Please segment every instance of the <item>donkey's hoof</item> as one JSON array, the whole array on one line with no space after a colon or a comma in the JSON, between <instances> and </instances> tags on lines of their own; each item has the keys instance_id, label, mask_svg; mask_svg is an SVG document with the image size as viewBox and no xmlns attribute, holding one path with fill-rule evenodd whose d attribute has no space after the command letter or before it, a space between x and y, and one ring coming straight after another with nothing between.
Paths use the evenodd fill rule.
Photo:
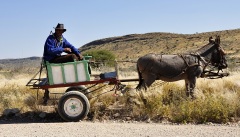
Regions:
<instances>
[{"instance_id":1,"label":"donkey's hoof","mask_svg":"<svg viewBox=\"0 0 240 137\"><path fill-rule=\"evenodd\" d=\"M194 94L196 93L190 92L191 98L193 100L197 99L196 95Z\"/></svg>"},{"instance_id":2,"label":"donkey's hoof","mask_svg":"<svg viewBox=\"0 0 240 137\"><path fill-rule=\"evenodd\" d=\"M190 92L186 92L186 96L189 97L190 97Z\"/></svg>"},{"instance_id":3,"label":"donkey's hoof","mask_svg":"<svg viewBox=\"0 0 240 137\"><path fill-rule=\"evenodd\" d=\"M147 99L143 98L145 99L142 99L144 105L147 105Z\"/></svg>"}]
</instances>

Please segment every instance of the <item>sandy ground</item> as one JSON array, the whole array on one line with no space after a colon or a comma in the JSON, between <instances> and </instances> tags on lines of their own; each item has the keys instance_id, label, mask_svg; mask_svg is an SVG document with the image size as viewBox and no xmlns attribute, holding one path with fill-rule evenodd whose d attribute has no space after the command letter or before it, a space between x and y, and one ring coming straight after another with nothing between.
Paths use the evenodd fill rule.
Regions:
<instances>
[{"instance_id":1,"label":"sandy ground","mask_svg":"<svg viewBox=\"0 0 240 137\"><path fill-rule=\"evenodd\" d=\"M172 125L166 124L144 123L118 123L113 121L111 122L92 122L82 121L84 122L79 122L71 123L73 122L59 123L36 123L4 124L0 124L0 137L6 137L10 136L15 137L45 137L49 136L54 137L77 137L81 136L88 137L130 137L128 136L135 137L240 137L240 124L230 125Z\"/></svg>"}]
</instances>

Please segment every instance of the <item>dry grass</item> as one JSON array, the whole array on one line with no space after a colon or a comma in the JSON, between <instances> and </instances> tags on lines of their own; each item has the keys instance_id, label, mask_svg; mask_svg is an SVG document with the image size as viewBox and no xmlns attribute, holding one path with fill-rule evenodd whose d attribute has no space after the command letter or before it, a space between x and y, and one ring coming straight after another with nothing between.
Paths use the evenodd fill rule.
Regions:
<instances>
[{"instance_id":1,"label":"dry grass","mask_svg":"<svg viewBox=\"0 0 240 137\"><path fill-rule=\"evenodd\" d=\"M34 112L43 111L43 109L43 107L39 105L42 101L43 92L39 91L37 100L37 90L31 89L30 88L25 86L30 79L31 79L32 75L26 74L15 74L10 78L3 75L0 75L1 79L0 86L0 115L5 109L18 108L22 111L20 112L24 113L30 111L36 111ZM44 111L48 111L49 110L44 110Z\"/></svg>"},{"instance_id":2,"label":"dry grass","mask_svg":"<svg viewBox=\"0 0 240 137\"><path fill-rule=\"evenodd\" d=\"M239 81L240 79L240 73L234 72L228 77L221 79L209 80L211 79L198 79L197 86L196 90L198 98L192 101L186 98L185 93L183 86L183 82L170 83L163 86L162 95L159 95L162 103L161 107L163 106L168 107L169 112L165 115L161 115L164 117L168 117L174 122L194 122L196 123L213 122L217 123L233 121L240 118L240 103L239 98L240 98L239 94L240 90L239 91L240 85Z\"/></svg>"},{"instance_id":3,"label":"dry grass","mask_svg":"<svg viewBox=\"0 0 240 137\"><path fill-rule=\"evenodd\" d=\"M2 78L2 80L0 84L0 112L3 112L4 109L9 108L17 108L21 109L22 112L25 112L36 108L36 98L34 95L34 91L29 89L25 87L25 85L27 82L28 78L24 75L19 76L21 75L15 77L12 79L6 79Z\"/></svg>"},{"instance_id":4,"label":"dry grass","mask_svg":"<svg viewBox=\"0 0 240 137\"><path fill-rule=\"evenodd\" d=\"M95 117L100 119L107 115L114 115L115 113L119 113L124 116L127 110L128 116L136 120L144 120L151 119L155 121L160 121L166 118L170 121L178 123L204 123L209 122L218 123L235 122L240 119L240 89L240 72L233 72L230 76L220 79L198 79L197 84L196 90L198 98L194 100L187 98L185 94L184 82L180 81L172 83L166 83L162 85L161 81L156 81L153 86L149 88L147 92L137 92L131 88L136 87L132 85L128 92L122 96L118 97L117 102L115 98L107 96L100 97L100 99L91 104L94 106ZM110 107L117 107L116 103L124 106L124 111L121 112L115 111L108 112L111 114L101 114L105 111ZM143 93L146 100L145 105L142 95ZM112 119L116 119L113 116Z\"/></svg>"},{"instance_id":5,"label":"dry grass","mask_svg":"<svg viewBox=\"0 0 240 137\"><path fill-rule=\"evenodd\" d=\"M160 121L165 118L172 122L181 123L186 123L190 122L197 123L207 123L205 122L223 123L235 121L238 121L240 117L240 73L238 72L232 72L230 76L225 78L212 80L208 79L198 79L196 90L198 98L194 100L188 99L185 94L184 82L180 81L172 83L162 83L161 81L157 81L149 88L147 92L136 92L135 87L137 83L126 83L128 84L126 92L123 96L114 96L113 91L90 100L91 106L91 110L89 116L93 119L125 119L129 116L131 120L145 120L150 119L156 121ZM28 75L17 75L12 79L7 79L2 78L0 89L0 112L8 108L19 108L22 113L29 111L47 111L39 105L43 94L40 91L39 100L36 99L36 91L24 86L31 77ZM133 73L126 71L121 74L121 77L125 78L125 76L135 77L137 73ZM110 91L113 87L111 86L107 86L99 92L93 94L94 96L102 92ZM54 89L53 92L64 92L65 89ZM142 97L143 93L146 100L145 105ZM99 84L96 88L103 85ZM118 112L120 115L116 115Z\"/></svg>"}]
</instances>

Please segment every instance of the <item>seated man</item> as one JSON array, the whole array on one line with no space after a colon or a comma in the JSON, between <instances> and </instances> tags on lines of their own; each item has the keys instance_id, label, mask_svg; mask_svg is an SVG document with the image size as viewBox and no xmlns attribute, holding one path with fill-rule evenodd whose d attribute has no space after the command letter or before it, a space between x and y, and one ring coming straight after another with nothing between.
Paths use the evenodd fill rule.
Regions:
<instances>
[{"instance_id":1,"label":"seated man","mask_svg":"<svg viewBox=\"0 0 240 137\"><path fill-rule=\"evenodd\" d=\"M58 63L73 62L74 60L78 61L83 59L83 57L80 53L79 50L69 43L62 35L66 30L65 28L64 30L64 25L62 24L57 24L56 28L55 29L55 33L49 35L47 39L46 40L44 47L44 52L43 57L44 61L47 61L51 63ZM43 97L44 101L43 103L46 105L49 98L49 91L50 90L46 89ZM68 53L67 55L61 55L63 52Z\"/></svg>"},{"instance_id":2,"label":"seated man","mask_svg":"<svg viewBox=\"0 0 240 137\"><path fill-rule=\"evenodd\" d=\"M83 57L80 53L77 48L76 48L65 39L62 35L66 30L65 28L64 30L64 25L58 23L55 29L55 33L49 35L47 39L46 40L44 48L44 53L43 55L44 61L48 61L51 63L60 63L71 62L75 60L77 61L83 59ZM70 53L66 55L61 55L63 52L68 53Z\"/></svg>"}]
</instances>

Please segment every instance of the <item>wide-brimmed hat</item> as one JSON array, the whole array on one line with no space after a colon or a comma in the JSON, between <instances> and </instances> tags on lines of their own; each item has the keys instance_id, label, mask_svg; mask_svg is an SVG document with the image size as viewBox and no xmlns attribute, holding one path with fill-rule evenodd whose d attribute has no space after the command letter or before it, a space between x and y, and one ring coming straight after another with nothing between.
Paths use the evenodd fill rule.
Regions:
<instances>
[{"instance_id":1,"label":"wide-brimmed hat","mask_svg":"<svg viewBox=\"0 0 240 137\"><path fill-rule=\"evenodd\" d=\"M65 33L66 29L64 29L64 24L62 24L58 23L56 27L55 28L55 29L60 30L64 30Z\"/></svg>"}]
</instances>

